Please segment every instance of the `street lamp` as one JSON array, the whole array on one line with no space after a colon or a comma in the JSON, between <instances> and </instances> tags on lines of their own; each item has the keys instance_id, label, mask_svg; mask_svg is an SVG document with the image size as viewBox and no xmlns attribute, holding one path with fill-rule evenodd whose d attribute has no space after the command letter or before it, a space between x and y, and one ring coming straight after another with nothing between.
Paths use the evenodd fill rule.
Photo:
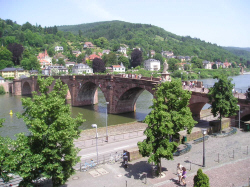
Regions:
<instances>
[{"instance_id":1,"label":"street lamp","mask_svg":"<svg viewBox=\"0 0 250 187\"><path fill-rule=\"evenodd\" d=\"M132 68L132 75L133 73L133 66Z\"/></svg>"},{"instance_id":2,"label":"street lamp","mask_svg":"<svg viewBox=\"0 0 250 187\"><path fill-rule=\"evenodd\" d=\"M203 167L205 167L205 134L207 133L207 129L202 129L203 139Z\"/></svg>"},{"instance_id":3,"label":"street lamp","mask_svg":"<svg viewBox=\"0 0 250 187\"><path fill-rule=\"evenodd\" d=\"M96 145L97 159L97 165L98 163L98 137L97 128L97 124L92 124L92 127L95 128L96 128Z\"/></svg>"},{"instance_id":4,"label":"street lamp","mask_svg":"<svg viewBox=\"0 0 250 187\"><path fill-rule=\"evenodd\" d=\"M239 131L240 129L240 105L236 105L239 106L239 114L238 112L239 118Z\"/></svg>"},{"instance_id":5,"label":"street lamp","mask_svg":"<svg viewBox=\"0 0 250 187\"><path fill-rule=\"evenodd\" d=\"M106 142L108 142L108 137L107 124L108 112L107 113L108 109L108 106L109 102L106 102L106 107L107 105L106 110Z\"/></svg>"}]
</instances>

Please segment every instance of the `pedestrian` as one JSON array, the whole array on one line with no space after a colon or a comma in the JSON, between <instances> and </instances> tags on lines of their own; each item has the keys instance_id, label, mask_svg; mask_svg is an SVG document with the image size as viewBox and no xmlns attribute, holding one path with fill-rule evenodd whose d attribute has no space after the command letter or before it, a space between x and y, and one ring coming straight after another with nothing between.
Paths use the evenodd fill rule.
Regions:
<instances>
[{"instance_id":1,"label":"pedestrian","mask_svg":"<svg viewBox=\"0 0 250 187\"><path fill-rule=\"evenodd\" d=\"M202 85L202 90L204 93L205 87L204 89L204 85Z\"/></svg>"},{"instance_id":2,"label":"pedestrian","mask_svg":"<svg viewBox=\"0 0 250 187\"><path fill-rule=\"evenodd\" d=\"M181 180L183 183L183 185L186 185L186 180L185 182L186 178L186 168L184 167L182 167L182 173Z\"/></svg>"},{"instance_id":3,"label":"pedestrian","mask_svg":"<svg viewBox=\"0 0 250 187\"><path fill-rule=\"evenodd\" d=\"M184 89L186 84L184 81L183 84Z\"/></svg>"},{"instance_id":4,"label":"pedestrian","mask_svg":"<svg viewBox=\"0 0 250 187\"><path fill-rule=\"evenodd\" d=\"M179 162L177 165L177 175L179 179L179 184L181 182L182 172L182 167L183 167Z\"/></svg>"}]
</instances>

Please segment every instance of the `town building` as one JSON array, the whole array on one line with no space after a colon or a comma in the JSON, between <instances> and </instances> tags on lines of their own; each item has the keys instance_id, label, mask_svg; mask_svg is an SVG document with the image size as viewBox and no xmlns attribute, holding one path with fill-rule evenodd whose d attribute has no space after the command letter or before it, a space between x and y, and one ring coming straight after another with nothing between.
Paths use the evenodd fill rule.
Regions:
<instances>
[{"instance_id":1,"label":"town building","mask_svg":"<svg viewBox=\"0 0 250 187\"><path fill-rule=\"evenodd\" d=\"M42 74L49 76L58 75L64 74L68 74L68 69L63 66L55 65L54 66L50 66L42 70Z\"/></svg>"},{"instance_id":2,"label":"town building","mask_svg":"<svg viewBox=\"0 0 250 187\"><path fill-rule=\"evenodd\" d=\"M56 53L58 51L63 51L63 47L61 46L56 46L55 49Z\"/></svg>"},{"instance_id":3,"label":"town building","mask_svg":"<svg viewBox=\"0 0 250 187\"><path fill-rule=\"evenodd\" d=\"M47 50L46 50L43 52L38 54L37 58L40 63L41 67L42 68L46 68L48 66L52 65L52 58L50 57L49 56L47 52Z\"/></svg>"},{"instance_id":4,"label":"town building","mask_svg":"<svg viewBox=\"0 0 250 187\"><path fill-rule=\"evenodd\" d=\"M86 48L95 48L95 46L90 42L85 42L83 47Z\"/></svg>"},{"instance_id":5,"label":"town building","mask_svg":"<svg viewBox=\"0 0 250 187\"><path fill-rule=\"evenodd\" d=\"M76 63L74 62L65 62L65 65L67 68L75 66Z\"/></svg>"},{"instance_id":6,"label":"town building","mask_svg":"<svg viewBox=\"0 0 250 187\"><path fill-rule=\"evenodd\" d=\"M112 67L112 72L116 72L123 73L125 72L126 68L123 64L122 62L120 65L114 65L110 66Z\"/></svg>"},{"instance_id":7,"label":"town building","mask_svg":"<svg viewBox=\"0 0 250 187\"><path fill-rule=\"evenodd\" d=\"M147 59L149 60L145 60L144 63L144 69L150 71L159 71L160 69L160 61L155 59Z\"/></svg>"},{"instance_id":8,"label":"town building","mask_svg":"<svg viewBox=\"0 0 250 187\"><path fill-rule=\"evenodd\" d=\"M93 73L93 69L91 68L86 64L79 63L81 64L76 64L76 65L72 67L72 73L75 74L79 75L87 73L90 74L88 73Z\"/></svg>"},{"instance_id":9,"label":"town building","mask_svg":"<svg viewBox=\"0 0 250 187\"><path fill-rule=\"evenodd\" d=\"M109 54L110 52L110 50L103 50L102 53L105 54Z\"/></svg>"},{"instance_id":10,"label":"town building","mask_svg":"<svg viewBox=\"0 0 250 187\"><path fill-rule=\"evenodd\" d=\"M10 67L12 68L5 68L1 70L0 71L1 76L4 78L12 77L16 79L20 78L23 74L24 75L28 77L31 75L29 74L28 70L24 70L23 68L16 68Z\"/></svg>"},{"instance_id":11,"label":"town building","mask_svg":"<svg viewBox=\"0 0 250 187\"><path fill-rule=\"evenodd\" d=\"M209 61L205 60L201 63L203 64L203 68L206 69L212 69L212 63Z\"/></svg>"},{"instance_id":12,"label":"town building","mask_svg":"<svg viewBox=\"0 0 250 187\"><path fill-rule=\"evenodd\" d=\"M4 83L5 81L5 79L0 76L0 83Z\"/></svg>"}]
</instances>

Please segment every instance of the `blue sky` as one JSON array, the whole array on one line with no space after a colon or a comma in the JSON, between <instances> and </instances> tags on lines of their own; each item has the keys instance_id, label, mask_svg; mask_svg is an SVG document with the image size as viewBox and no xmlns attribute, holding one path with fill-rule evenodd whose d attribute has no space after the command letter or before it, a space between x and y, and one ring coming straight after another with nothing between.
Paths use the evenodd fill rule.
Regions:
<instances>
[{"instance_id":1,"label":"blue sky","mask_svg":"<svg viewBox=\"0 0 250 187\"><path fill-rule=\"evenodd\" d=\"M71 25L96 22L101 21L120 20L135 23L142 23L151 24L162 28L177 35L195 37L222 46L250 47L250 0L136 0L126 0L124 1L112 0L44 0L40 1L36 0L0 0L0 19L11 19L19 24L23 24L27 21L34 25L39 24L43 27L47 26L62 25Z\"/></svg>"}]
</instances>

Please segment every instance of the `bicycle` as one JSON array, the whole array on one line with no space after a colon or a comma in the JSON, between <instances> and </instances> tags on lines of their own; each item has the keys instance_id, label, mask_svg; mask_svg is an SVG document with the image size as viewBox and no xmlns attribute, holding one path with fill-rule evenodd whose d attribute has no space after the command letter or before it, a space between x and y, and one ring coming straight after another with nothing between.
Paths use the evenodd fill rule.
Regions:
<instances>
[{"instance_id":1,"label":"bicycle","mask_svg":"<svg viewBox=\"0 0 250 187\"><path fill-rule=\"evenodd\" d=\"M108 162L110 164L114 164L115 162L115 158L111 155Z\"/></svg>"},{"instance_id":2,"label":"bicycle","mask_svg":"<svg viewBox=\"0 0 250 187\"><path fill-rule=\"evenodd\" d=\"M116 152L115 158L115 162L122 161L123 160L123 156L122 153L118 153Z\"/></svg>"}]
</instances>

